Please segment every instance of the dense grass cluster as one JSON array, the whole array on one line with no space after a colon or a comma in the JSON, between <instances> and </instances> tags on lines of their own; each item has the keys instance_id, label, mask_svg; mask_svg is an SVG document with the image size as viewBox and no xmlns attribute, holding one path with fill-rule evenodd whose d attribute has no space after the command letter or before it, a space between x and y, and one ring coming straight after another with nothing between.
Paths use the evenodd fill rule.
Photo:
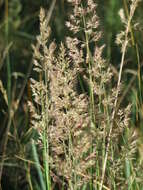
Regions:
<instances>
[{"instance_id":1,"label":"dense grass cluster","mask_svg":"<svg viewBox=\"0 0 143 190\"><path fill-rule=\"evenodd\" d=\"M4 100L8 107L8 121L2 148L0 171L0 180L5 173L4 166L11 155L16 155L12 161L12 168L20 159L19 167L24 166L24 174L21 172L20 178L25 175L26 186L22 189L39 190L100 190L104 189L109 190L126 190L143 190L142 144L140 134L140 127L136 128L133 126L140 122L142 103L142 85L141 70L138 46L135 43L134 30L138 25L132 22L140 0L133 0L129 2L129 10L126 5L126 12L121 8L119 13L123 26L123 30L116 36L116 44L119 45L121 50L119 68L115 68L104 55L106 46L101 43L103 34L100 30L100 22L97 13L98 7L94 0L68 0L68 5L71 11L68 16L68 21L64 24L68 31L68 35L64 36L63 41L58 44L56 40L52 40L50 36L52 31L48 24L56 1L52 2L51 7L48 13L45 9L41 8L39 17L40 25L40 34L37 36L35 45L32 45L33 53L33 70L34 76L28 81L25 78L25 83L16 101L12 103L10 89L5 90L2 82L0 82L0 89L3 96ZM135 50L137 59L138 67L137 79L139 89L136 95L136 105L123 101L127 93L124 87L124 82L122 78L125 63L127 59L126 56L130 47ZM13 137L10 132L12 124L15 127L13 120L15 113L19 106L24 89L27 82L28 82L28 99L25 109L28 120L28 130L22 132L20 141L14 138L19 136L15 128L12 129ZM14 140L19 148L19 152L15 154L15 150L9 151L9 155L6 154L7 146L11 146L8 142L8 137ZM9 69L9 58L7 55L7 66ZM31 65L28 72L29 77L32 65ZM12 84L8 77L8 85ZM136 114L134 122L132 117Z\"/></svg>"}]
</instances>

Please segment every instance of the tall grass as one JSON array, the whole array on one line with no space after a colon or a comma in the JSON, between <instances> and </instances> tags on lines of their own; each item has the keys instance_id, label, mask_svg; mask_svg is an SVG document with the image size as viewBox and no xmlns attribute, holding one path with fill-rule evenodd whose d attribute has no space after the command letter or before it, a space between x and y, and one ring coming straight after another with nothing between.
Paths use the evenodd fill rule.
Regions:
<instances>
[{"instance_id":1,"label":"tall grass","mask_svg":"<svg viewBox=\"0 0 143 190\"><path fill-rule=\"evenodd\" d=\"M138 6L139 0L123 1L124 9L119 10L119 14L123 25L123 30L117 35L116 42L121 51L119 66L119 71L108 62L111 58L111 43L113 35L112 31L106 34L109 43L106 47L103 43L103 35L106 31L100 32L100 21L97 15L98 7L94 0L68 0L65 4L70 10L65 27L68 32L61 43L51 39L52 33L49 22L54 10L56 0L53 0L48 11L41 8L39 17L40 27L40 33L36 39L36 44L32 46L33 50L33 70L35 78L31 78L30 83L28 80L32 67L30 63L23 85L19 94L15 98L15 93L16 83L12 93L11 79L12 73L9 58L9 48L12 46L9 43L9 22L5 23L5 33L7 49L6 59L7 67L7 91L5 90L2 82L0 80L0 90L7 105L9 114L6 129L2 154L0 166L0 180L3 174L5 177L4 167L8 165L5 159L9 138L13 139L19 152L12 158L15 163L20 162L24 163L19 171L20 175L24 177L25 189L36 190L63 190L67 189L72 190L115 190L119 189L138 190L143 189L142 144L141 126L142 116L142 78L140 54L135 35L135 29L136 25L134 19L135 12ZM137 70L137 87L138 91L134 90L132 105L128 103L124 100L136 77L133 77L126 90L123 91L124 79L123 74L129 48L134 50L136 56ZM29 122L29 128L19 132L15 124L16 120L15 116L19 107L27 81L29 99L28 103L29 109L25 108L27 124ZM112 26L111 18L114 15L112 11L107 13L106 21ZM112 10L116 9L116 1L110 0L109 4ZM8 21L8 0L5 1L6 11L6 20ZM135 123L132 122L132 109L134 111ZM107 52L107 57L104 56L104 52ZM139 124L140 128L134 127ZM28 38L32 36L25 34Z\"/></svg>"},{"instance_id":2,"label":"tall grass","mask_svg":"<svg viewBox=\"0 0 143 190\"><path fill-rule=\"evenodd\" d=\"M43 162L45 177L45 184L47 183L47 189L51 189L52 184L54 186L58 185L60 189L69 189L73 190L80 189L138 189L142 188L142 182L136 178L141 179L142 177L140 164L134 161L137 152L136 145L136 136L133 130L129 126L130 120L131 106L123 107L117 105L121 93L122 75L126 52L130 40L130 36L133 37L131 27L131 23L137 6L139 1L135 0L131 2L127 17L126 18L122 9L120 15L125 28L117 37L117 43L121 45L121 57L120 68L118 76L117 85L113 87L114 76L109 65L103 57L102 54L104 47L98 45L102 35L98 29L99 23L99 19L96 13L97 5L91 0L86 2L79 0L80 1L69 0L73 9L73 13L69 16L69 20L66 25L71 32L71 36L65 38L65 41L61 43L60 47L56 46L55 42L49 42L48 39L50 34L50 30L47 23L47 17L45 11L41 8L40 17L40 34L37 38L37 45L33 46L34 54L34 69L40 77L40 81L32 79L32 88L34 100L40 109L29 103L33 116L33 126L39 134L39 139L37 142L37 149L41 149L44 151Z\"/></svg>"},{"instance_id":3,"label":"tall grass","mask_svg":"<svg viewBox=\"0 0 143 190\"><path fill-rule=\"evenodd\" d=\"M8 50L6 57L7 74L7 93L4 94L5 99L7 99L8 111L8 115L9 119L8 126L7 126L5 135L2 149L3 149L2 154L1 164L0 169L0 183L1 181L3 169L4 159L6 152L7 145L8 139L8 133L10 129L11 122L11 118L10 114L11 116L10 110L11 112L11 70L10 61L9 52ZM9 16L8 12L9 14L8 4L8 0L6 0L5 5L5 19L6 23L5 24L5 35L6 47L10 46L9 45ZM1 85L2 89L4 89L3 86L4 85ZM4 93L4 90L3 91Z\"/></svg>"}]
</instances>

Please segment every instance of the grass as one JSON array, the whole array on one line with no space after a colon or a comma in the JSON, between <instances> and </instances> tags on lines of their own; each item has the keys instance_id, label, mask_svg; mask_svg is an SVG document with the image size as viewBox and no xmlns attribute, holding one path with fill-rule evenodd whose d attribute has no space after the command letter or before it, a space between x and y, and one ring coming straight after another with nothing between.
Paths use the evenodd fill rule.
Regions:
<instances>
[{"instance_id":1,"label":"grass","mask_svg":"<svg viewBox=\"0 0 143 190\"><path fill-rule=\"evenodd\" d=\"M0 168L2 180L4 179L7 164L6 158L11 158L11 155L15 155L13 162L23 165L23 171L16 170L18 175L22 176L26 184L25 189L36 190L40 189L44 190L61 189L79 190L126 189L130 190L143 189L142 177L142 144L140 140L143 136L138 134L141 129L142 113L142 85L141 56L135 35L134 24L134 15L139 3L139 0L133 0L130 4L125 0L123 0L124 10L120 10L120 15L123 26L123 30L117 36L116 42L121 48L119 69L109 64L107 60L111 60L112 55L110 43L107 47L101 45L102 35L99 28L100 22L97 14L98 6L91 0L79 2L79 1L70 0L68 5L71 9L66 26L69 33L60 44L56 44L56 40L51 40L51 30L49 26L50 20L57 2L53 1L48 12L42 8L40 12L40 34L36 37L37 43L33 46L33 67L34 77L31 78L28 89L29 98L28 103L28 110L26 105L25 107L26 129L19 131L16 127L20 118L17 111L20 107L21 100L32 69L32 63L29 67L22 87L15 100L13 95L16 91L11 81L12 76L9 55L9 50L6 56L7 70L7 94L1 81L0 88L4 99L8 102L8 116L5 133L3 149ZM131 48L135 53L135 58L137 65L137 75L133 76L129 84L124 84L127 55ZM137 84L133 93L133 106L128 103L126 97L136 78ZM9 47L9 36L8 21L5 25L6 46ZM113 10L116 6L112 0L110 4ZM10 147L15 144L16 150L10 150ZM14 189L19 189L21 185L17 184ZM108 37L111 42L112 30ZM107 51L107 59L104 56L104 51ZM6 6L8 9L8 1L6 1ZM1 189L5 186L2 184Z\"/></svg>"}]
</instances>

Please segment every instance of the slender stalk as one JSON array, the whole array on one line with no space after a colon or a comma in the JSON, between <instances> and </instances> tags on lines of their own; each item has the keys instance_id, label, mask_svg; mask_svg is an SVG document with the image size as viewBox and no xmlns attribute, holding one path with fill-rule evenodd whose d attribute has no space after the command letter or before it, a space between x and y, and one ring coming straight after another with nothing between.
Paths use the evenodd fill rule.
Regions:
<instances>
[{"instance_id":1,"label":"slender stalk","mask_svg":"<svg viewBox=\"0 0 143 190\"><path fill-rule=\"evenodd\" d=\"M10 59L9 52L8 50L6 58L7 72L7 86L8 102L8 106L10 109L11 99L11 74ZM8 11L9 13L8 6L8 0L5 0L5 22L6 20L5 27L5 35L6 47L8 47L9 43L9 18Z\"/></svg>"},{"instance_id":2,"label":"slender stalk","mask_svg":"<svg viewBox=\"0 0 143 190\"><path fill-rule=\"evenodd\" d=\"M25 163L26 173L27 180L29 185L29 190L33 190L32 181L31 181L30 168L30 163L26 164L28 163Z\"/></svg>"},{"instance_id":3,"label":"slender stalk","mask_svg":"<svg viewBox=\"0 0 143 190\"><path fill-rule=\"evenodd\" d=\"M50 20L55 6L56 2L56 0L53 0L49 10L48 12L47 19L48 24Z\"/></svg>"},{"instance_id":4,"label":"slender stalk","mask_svg":"<svg viewBox=\"0 0 143 190\"><path fill-rule=\"evenodd\" d=\"M38 155L34 141L32 141L32 148L33 156L35 161L36 167L40 182L41 186L41 190L46 190L45 184L44 181L42 172L40 167L39 158L38 160Z\"/></svg>"},{"instance_id":5,"label":"slender stalk","mask_svg":"<svg viewBox=\"0 0 143 190\"><path fill-rule=\"evenodd\" d=\"M44 149L43 150L43 157L45 172L46 184L46 188L49 190L51 189L51 184L50 173L49 156L49 141L47 135L47 130L49 121L48 116L49 97L49 95L47 91L48 89L48 78L49 78L48 74L48 70L45 70L44 74L46 90L46 105L44 105L43 106L44 102L42 103L43 107L45 114L44 123L43 140ZM53 0L49 10L48 12L47 19L46 18L47 25L48 25L52 15L56 2L56 0Z\"/></svg>"},{"instance_id":6,"label":"slender stalk","mask_svg":"<svg viewBox=\"0 0 143 190\"><path fill-rule=\"evenodd\" d=\"M49 78L48 74L48 70L46 69L44 73L45 82L46 92L46 105L44 101L43 103L43 108L45 113L44 118L44 124L43 139L43 143L44 147L43 152L43 157L45 172L46 182L46 186L48 190L52 189L49 187L51 187L50 176L50 172L49 157L49 140L47 136L48 127L49 121L48 109L49 105L49 101L48 86L48 78Z\"/></svg>"},{"instance_id":7,"label":"slender stalk","mask_svg":"<svg viewBox=\"0 0 143 190\"><path fill-rule=\"evenodd\" d=\"M11 108L11 72L10 61L9 52L8 50L6 57L7 73L7 88L8 104L8 115L9 119L8 120L8 124L5 132L5 136L3 145L3 149L1 161L0 172L0 184L1 182L4 161L6 150L8 139L8 133L10 129L11 124L13 115L14 114L10 112L12 111ZM8 47L9 39L9 19L8 10L9 12L8 5L9 4L8 0L5 0L5 22L6 20L5 25L5 35L6 47Z\"/></svg>"},{"instance_id":8,"label":"slender stalk","mask_svg":"<svg viewBox=\"0 0 143 190\"><path fill-rule=\"evenodd\" d=\"M86 21L84 15L83 18L83 22L85 31L85 35L86 49L87 53L86 57L87 59L86 61L88 65L89 74L90 84L89 90L90 94L90 112L91 122L92 120L95 124L94 108L95 110L94 105L94 97L93 84L92 77L90 73L92 65L92 58L89 46L89 39L88 35L86 31Z\"/></svg>"},{"instance_id":9,"label":"slender stalk","mask_svg":"<svg viewBox=\"0 0 143 190\"><path fill-rule=\"evenodd\" d=\"M87 53L86 58L87 59L86 62L88 65L89 79L90 87L89 85L90 101L90 116L91 120L90 122L95 125L95 119L96 121L95 114L95 106L94 97L93 82L93 78L91 74L92 67L93 63L93 59L90 51L89 44L89 37L86 31L86 21L84 15L83 18L83 22L85 31L85 35L86 49L87 52L85 53ZM90 190L93 190L93 165L91 168L91 172L90 170L92 178L90 184ZM91 152L93 152L93 144L92 142L91 148Z\"/></svg>"},{"instance_id":10,"label":"slender stalk","mask_svg":"<svg viewBox=\"0 0 143 190\"><path fill-rule=\"evenodd\" d=\"M11 103L9 110L9 115L8 122L5 133L5 136L2 149L1 165L0 166L0 184L1 182L2 174L3 170L4 160L6 153L7 146L8 140L8 135L12 121L13 118L15 113L17 110L20 102L23 95L24 90L27 83L27 81L31 72L32 66L32 61L28 69L27 75L25 79L24 83L21 90L19 94L14 108L13 108Z\"/></svg>"},{"instance_id":11,"label":"slender stalk","mask_svg":"<svg viewBox=\"0 0 143 190\"><path fill-rule=\"evenodd\" d=\"M12 112L11 105L11 71L10 64L9 51L8 51L6 56L7 72L7 88L8 104L8 122L5 133L4 138L2 155L0 169L0 185L1 183L2 176L3 170L4 160L7 146L8 138L8 132L9 132L12 121L12 118L14 113ZM8 40L9 36L9 31L8 14L8 0L5 0L5 22L6 20L5 27L5 35L6 47L8 47L9 39ZM1 185L0 187L1 189Z\"/></svg>"},{"instance_id":12,"label":"slender stalk","mask_svg":"<svg viewBox=\"0 0 143 190\"><path fill-rule=\"evenodd\" d=\"M3 148L1 160L0 171L0 184L1 182L3 170L3 168L5 157L6 151L8 139L8 132L9 132L12 121L13 116L14 112L13 113L10 107L10 110L11 114L10 114L7 126L5 133L4 141L3 144Z\"/></svg>"},{"instance_id":13,"label":"slender stalk","mask_svg":"<svg viewBox=\"0 0 143 190\"><path fill-rule=\"evenodd\" d=\"M42 99L41 97L42 112L44 113L43 124L44 122L43 131L43 157L44 169L45 177L46 189L49 190L50 190L50 175L49 160L49 144L47 136L48 122L48 95L47 91L48 87L47 80L48 82L48 78L47 71L48 73L47 69L44 73L45 82L46 94L46 106L43 98L44 94L43 96L43 90L41 95Z\"/></svg>"},{"instance_id":14,"label":"slender stalk","mask_svg":"<svg viewBox=\"0 0 143 190\"><path fill-rule=\"evenodd\" d=\"M139 53L138 44L137 44L134 36L134 32L131 24L130 22L130 27L131 39L131 43L135 50L137 63L138 67L138 80L139 94L139 98L141 106L142 104L142 100L143 102L142 97L142 84L141 86L142 82L142 78L141 75L142 77L140 62L140 57ZM123 0L124 6L125 11L128 19L129 19L129 12L127 4L127 1L125 0Z\"/></svg>"},{"instance_id":15,"label":"slender stalk","mask_svg":"<svg viewBox=\"0 0 143 190\"><path fill-rule=\"evenodd\" d=\"M129 16L127 25L125 33L125 38L122 49L122 55L121 60L119 73L117 85L117 89L115 97L114 106L112 114L110 128L108 136L108 141L107 145L106 150L104 161L102 171L101 184L99 190L102 190L104 179L106 168L107 161L108 157L109 150L111 138L113 127L114 120L116 111L117 104L119 93L121 81L122 73L125 57L125 55L128 43L128 35L130 31L130 27L131 21L135 11L135 7L132 7L131 11L130 9L130 14Z\"/></svg>"}]
</instances>

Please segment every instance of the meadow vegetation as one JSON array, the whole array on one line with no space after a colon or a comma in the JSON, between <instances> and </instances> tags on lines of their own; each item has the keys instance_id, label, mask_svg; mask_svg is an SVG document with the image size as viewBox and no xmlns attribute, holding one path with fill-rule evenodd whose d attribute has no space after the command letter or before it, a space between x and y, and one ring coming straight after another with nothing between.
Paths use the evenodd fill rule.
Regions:
<instances>
[{"instance_id":1,"label":"meadow vegetation","mask_svg":"<svg viewBox=\"0 0 143 190\"><path fill-rule=\"evenodd\" d=\"M141 12L142 0L122 0L122 7L113 0L110 0L108 4L104 3L104 16L102 13L101 1L89 0L69 0L56 2L56 0L50 1L48 11L46 8L46 3L40 8L39 21L37 25L40 29L38 34L30 35L26 32L19 32L17 29L22 22L20 15L22 8L22 4L15 0L10 1L6 0L3 6L5 6L5 17L1 27L3 31L0 36L5 35L5 46L1 46L1 55L0 72L7 70L7 76L2 74L0 82L0 91L2 100L0 103L2 107L1 116L2 126L0 130L1 141L0 172L1 189L48 190L127 190L143 190L143 147L142 120L143 116L142 79L142 54L139 39L141 31L141 22L139 14ZM31 40L32 47L30 50L32 56L24 49L22 55L25 60L29 60L27 74L13 70L11 63L20 59L14 54L13 60L11 54L18 50L19 44L21 39L13 42L10 31L11 24L13 30L23 37ZM15 15L11 10L14 5L17 7ZM50 20L57 20L56 28ZM59 22L60 8L63 12ZM61 25L61 21L65 21L63 27ZM114 15L118 22L113 19ZM106 6L110 6L110 11ZM11 13L13 17L9 16ZM54 18L51 16L55 14Z\"/></svg>"}]
</instances>

